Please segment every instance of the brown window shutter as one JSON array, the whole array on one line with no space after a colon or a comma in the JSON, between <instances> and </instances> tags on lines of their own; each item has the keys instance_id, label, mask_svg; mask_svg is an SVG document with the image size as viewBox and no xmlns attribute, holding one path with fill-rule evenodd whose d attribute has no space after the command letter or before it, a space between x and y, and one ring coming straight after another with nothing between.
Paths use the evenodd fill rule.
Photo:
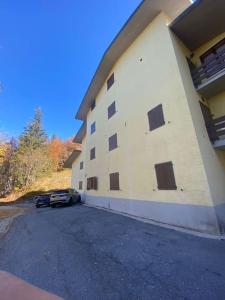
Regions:
<instances>
[{"instance_id":1,"label":"brown window shutter","mask_svg":"<svg viewBox=\"0 0 225 300\"><path fill-rule=\"evenodd\" d=\"M79 184L79 190L82 190L82 181L80 181Z\"/></svg>"},{"instance_id":2,"label":"brown window shutter","mask_svg":"<svg viewBox=\"0 0 225 300\"><path fill-rule=\"evenodd\" d=\"M91 177L87 179L87 190L97 190L98 186L98 178L96 177Z\"/></svg>"},{"instance_id":3,"label":"brown window shutter","mask_svg":"<svg viewBox=\"0 0 225 300\"><path fill-rule=\"evenodd\" d=\"M118 190L120 189L119 180L119 174L118 172L116 173L112 173L109 175L110 179L110 190Z\"/></svg>"},{"instance_id":4,"label":"brown window shutter","mask_svg":"<svg viewBox=\"0 0 225 300\"><path fill-rule=\"evenodd\" d=\"M95 158L95 148L92 148L90 151L90 160L96 159Z\"/></svg>"},{"instance_id":5,"label":"brown window shutter","mask_svg":"<svg viewBox=\"0 0 225 300\"><path fill-rule=\"evenodd\" d=\"M114 72L109 78L107 81L107 90L109 90L114 83Z\"/></svg>"},{"instance_id":6,"label":"brown window shutter","mask_svg":"<svg viewBox=\"0 0 225 300\"><path fill-rule=\"evenodd\" d=\"M96 130L96 122L93 122L91 125L91 134L93 134Z\"/></svg>"},{"instance_id":7,"label":"brown window shutter","mask_svg":"<svg viewBox=\"0 0 225 300\"><path fill-rule=\"evenodd\" d=\"M108 119L110 119L116 112L116 108L115 101L108 107Z\"/></svg>"},{"instance_id":8,"label":"brown window shutter","mask_svg":"<svg viewBox=\"0 0 225 300\"><path fill-rule=\"evenodd\" d=\"M93 177L93 189L96 190L97 190L98 186L97 181L97 177Z\"/></svg>"},{"instance_id":9,"label":"brown window shutter","mask_svg":"<svg viewBox=\"0 0 225 300\"><path fill-rule=\"evenodd\" d=\"M90 190L91 186L90 188L90 178L87 178L87 190Z\"/></svg>"},{"instance_id":10,"label":"brown window shutter","mask_svg":"<svg viewBox=\"0 0 225 300\"><path fill-rule=\"evenodd\" d=\"M118 147L117 142L117 134L112 135L109 139L109 151L113 151L112 150L117 148Z\"/></svg>"},{"instance_id":11,"label":"brown window shutter","mask_svg":"<svg viewBox=\"0 0 225 300\"><path fill-rule=\"evenodd\" d=\"M95 98L93 101L92 99L91 107L91 111L93 111L96 105L96 103Z\"/></svg>"},{"instance_id":12,"label":"brown window shutter","mask_svg":"<svg viewBox=\"0 0 225 300\"><path fill-rule=\"evenodd\" d=\"M162 104L159 105L148 112L149 128L151 132L153 130L164 125L165 123L163 111Z\"/></svg>"},{"instance_id":13,"label":"brown window shutter","mask_svg":"<svg viewBox=\"0 0 225 300\"><path fill-rule=\"evenodd\" d=\"M172 162L166 162L164 163L156 164L155 167L157 181L159 190L176 190L177 188L174 173L173 166Z\"/></svg>"}]
</instances>

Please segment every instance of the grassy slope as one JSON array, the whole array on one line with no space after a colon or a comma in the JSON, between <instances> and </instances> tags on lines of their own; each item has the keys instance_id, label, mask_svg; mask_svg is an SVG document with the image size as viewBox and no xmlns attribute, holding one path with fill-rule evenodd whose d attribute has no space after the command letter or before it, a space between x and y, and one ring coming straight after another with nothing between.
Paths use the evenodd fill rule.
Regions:
<instances>
[{"instance_id":1,"label":"grassy slope","mask_svg":"<svg viewBox=\"0 0 225 300\"><path fill-rule=\"evenodd\" d=\"M6 203L18 201L26 199L28 199L41 192L45 192L57 189L60 189L69 188L71 184L71 170L69 169L65 169L64 171L58 172L53 173L51 176L45 177L37 181L32 185L28 188L22 192L14 193L10 195L6 198L0 198L0 203Z\"/></svg>"}]
</instances>

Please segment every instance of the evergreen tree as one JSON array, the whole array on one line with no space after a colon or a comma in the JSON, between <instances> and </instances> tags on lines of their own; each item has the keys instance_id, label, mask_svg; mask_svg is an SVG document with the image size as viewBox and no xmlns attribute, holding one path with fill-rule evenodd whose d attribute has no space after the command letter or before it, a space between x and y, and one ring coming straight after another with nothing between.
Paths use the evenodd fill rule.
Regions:
<instances>
[{"instance_id":1,"label":"evergreen tree","mask_svg":"<svg viewBox=\"0 0 225 300\"><path fill-rule=\"evenodd\" d=\"M16 154L14 158L13 164L15 167L15 187L22 188L28 185L51 170L51 162L48 156L47 141L47 136L45 132L42 127L42 114L39 108L35 110L35 115L32 121L25 127L24 131L19 138L19 143Z\"/></svg>"},{"instance_id":2,"label":"evergreen tree","mask_svg":"<svg viewBox=\"0 0 225 300\"><path fill-rule=\"evenodd\" d=\"M35 115L33 119L25 128L19 139L19 148L20 152L29 151L37 149L46 144L47 140L47 136L45 132L42 128L42 113L40 108L35 109Z\"/></svg>"}]
</instances>

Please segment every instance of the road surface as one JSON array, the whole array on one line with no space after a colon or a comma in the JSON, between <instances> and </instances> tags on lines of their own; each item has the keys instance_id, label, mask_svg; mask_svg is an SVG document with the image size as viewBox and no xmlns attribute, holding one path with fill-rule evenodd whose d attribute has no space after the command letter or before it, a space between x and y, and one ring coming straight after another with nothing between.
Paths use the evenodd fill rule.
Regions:
<instances>
[{"instance_id":1,"label":"road surface","mask_svg":"<svg viewBox=\"0 0 225 300\"><path fill-rule=\"evenodd\" d=\"M80 205L70 207L51 209L52 208L33 209L24 215L16 217L10 230L0 241L0 269L10 272L41 288L54 293L67 299L130 299L205 299L225 299L225 242L197 237L148 224L143 223L130 218L105 211Z\"/></svg>"}]
</instances>

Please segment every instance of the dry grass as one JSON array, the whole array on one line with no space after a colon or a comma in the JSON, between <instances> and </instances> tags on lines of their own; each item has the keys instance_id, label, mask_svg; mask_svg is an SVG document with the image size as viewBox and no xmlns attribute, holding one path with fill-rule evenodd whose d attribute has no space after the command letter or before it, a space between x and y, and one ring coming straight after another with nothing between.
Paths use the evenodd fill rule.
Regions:
<instances>
[{"instance_id":1,"label":"dry grass","mask_svg":"<svg viewBox=\"0 0 225 300\"><path fill-rule=\"evenodd\" d=\"M46 191L58 189L65 189L70 187L71 185L71 170L67 170L67 169L60 172L53 173L51 176L43 178L37 181L28 189L27 188L27 192L36 191L41 191L39 190Z\"/></svg>"},{"instance_id":2,"label":"dry grass","mask_svg":"<svg viewBox=\"0 0 225 300\"><path fill-rule=\"evenodd\" d=\"M16 193L12 193L12 194L5 198L0 198L0 204L11 203L27 199L33 197L33 196L42 192L45 192L58 189L65 189L70 187L71 185L71 171L70 169L66 169L60 172L56 172L51 175L47 177L45 177L37 181L32 185L24 190Z\"/></svg>"},{"instance_id":3,"label":"dry grass","mask_svg":"<svg viewBox=\"0 0 225 300\"><path fill-rule=\"evenodd\" d=\"M14 216L23 212L24 212L24 209L20 208L11 208L5 209L1 208L0 211L0 219Z\"/></svg>"}]
</instances>

